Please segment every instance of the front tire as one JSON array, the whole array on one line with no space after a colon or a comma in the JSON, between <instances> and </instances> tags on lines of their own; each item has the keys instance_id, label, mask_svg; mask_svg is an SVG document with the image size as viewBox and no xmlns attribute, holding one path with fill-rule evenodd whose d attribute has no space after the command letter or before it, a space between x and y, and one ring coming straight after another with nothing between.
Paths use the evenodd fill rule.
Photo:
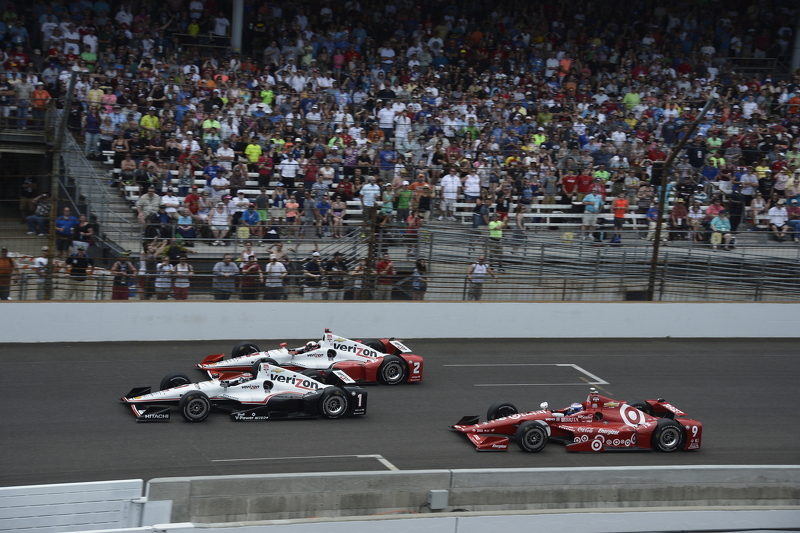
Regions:
<instances>
[{"instance_id":1,"label":"front tire","mask_svg":"<svg viewBox=\"0 0 800 533\"><path fill-rule=\"evenodd\" d=\"M535 421L528 421L521 424L516 431L515 436L519 447L524 451L530 453L538 453L546 446L548 438L546 428Z\"/></svg>"},{"instance_id":2,"label":"front tire","mask_svg":"<svg viewBox=\"0 0 800 533\"><path fill-rule=\"evenodd\" d=\"M235 358L251 354L261 352L258 346L250 341L243 341L235 345L231 353L231 358Z\"/></svg>"},{"instance_id":3,"label":"front tire","mask_svg":"<svg viewBox=\"0 0 800 533\"><path fill-rule=\"evenodd\" d=\"M322 416L329 419L337 419L345 416L348 410L348 398L346 393L341 389L334 387L329 387L324 390L320 400L319 409Z\"/></svg>"},{"instance_id":4,"label":"front tire","mask_svg":"<svg viewBox=\"0 0 800 533\"><path fill-rule=\"evenodd\" d=\"M165 376L161 381L159 390L162 391L173 388L183 385L191 384L192 382L189 377L182 373L172 373Z\"/></svg>"},{"instance_id":5,"label":"front tire","mask_svg":"<svg viewBox=\"0 0 800 533\"><path fill-rule=\"evenodd\" d=\"M206 394L200 391L193 391L182 396L179 402L179 410L183 418L189 422L201 422L207 418L211 410L211 404Z\"/></svg>"},{"instance_id":6,"label":"front tire","mask_svg":"<svg viewBox=\"0 0 800 533\"><path fill-rule=\"evenodd\" d=\"M503 399L492 404L487 411L487 421L491 421L506 417L510 415L517 414L519 413L518 409L511 403Z\"/></svg>"},{"instance_id":7,"label":"front tire","mask_svg":"<svg viewBox=\"0 0 800 533\"><path fill-rule=\"evenodd\" d=\"M652 448L662 452L673 452L682 448L685 438L685 434L682 426L673 420L667 419L659 419L656 430L652 433L651 442Z\"/></svg>"},{"instance_id":8,"label":"front tire","mask_svg":"<svg viewBox=\"0 0 800 533\"><path fill-rule=\"evenodd\" d=\"M385 356L378 370L378 380L387 385L396 385L405 382L407 378L407 368L403 359L397 356Z\"/></svg>"}]
</instances>

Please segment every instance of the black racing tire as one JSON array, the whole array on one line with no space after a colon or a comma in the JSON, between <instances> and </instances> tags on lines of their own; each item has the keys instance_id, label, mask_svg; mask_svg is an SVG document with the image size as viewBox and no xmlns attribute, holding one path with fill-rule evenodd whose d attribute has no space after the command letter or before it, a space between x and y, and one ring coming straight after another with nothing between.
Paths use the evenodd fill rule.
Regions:
<instances>
[{"instance_id":1,"label":"black racing tire","mask_svg":"<svg viewBox=\"0 0 800 533\"><path fill-rule=\"evenodd\" d=\"M653 411L651 406L646 402L639 400L629 400L625 402L629 406L633 407L650 416L653 416Z\"/></svg>"},{"instance_id":2,"label":"black racing tire","mask_svg":"<svg viewBox=\"0 0 800 533\"><path fill-rule=\"evenodd\" d=\"M231 353L231 358L235 358L251 354L260 352L259 346L250 341L243 341L234 346Z\"/></svg>"},{"instance_id":3,"label":"black racing tire","mask_svg":"<svg viewBox=\"0 0 800 533\"><path fill-rule=\"evenodd\" d=\"M361 343L372 349L377 351L382 354L387 353L387 349L385 345L379 340L369 340Z\"/></svg>"},{"instance_id":4,"label":"black racing tire","mask_svg":"<svg viewBox=\"0 0 800 533\"><path fill-rule=\"evenodd\" d=\"M524 451L530 453L538 453L546 446L548 437L546 428L541 424L535 421L526 421L517 428L515 435L518 446Z\"/></svg>"},{"instance_id":5,"label":"black racing tire","mask_svg":"<svg viewBox=\"0 0 800 533\"><path fill-rule=\"evenodd\" d=\"M258 373L261 363L267 363L274 366L279 366L277 362L271 358L262 358L257 361L255 361L251 367L251 373L255 379L257 377Z\"/></svg>"},{"instance_id":6,"label":"black racing tire","mask_svg":"<svg viewBox=\"0 0 800 533\"><path fill-rule=\"evenodd\" d=\"M161 380L159 390L162 391L184 385L194 383L189 377L182 373L169 373Z\"/></svg>"},{"instance_id":7,"label":"black racing tire","mask_svg":"<svg viewBox=\"0 0 800 533\"><path fill-rule=\"evenodd\" d=\"M300 372L302 375L310 378L324 384L327 384L326 376L323 372L317 369L307 369Z\"/></svg>"},{"instance_id":8,"label":"black racing tire","mask_svg":"<svg viewBox=\"0 0 800 533\"><path fill-rule=\"evenodd\" d=\"M651 437L651 445L653 449L666 453L673 452L682 448L685 441L685 433L681 424L669 419L660 419Z\"/></svg>"},{"instance_id":9,"label":"black racing tire","mask_svg":"<svg viewBox=\"0 0 800 533\"><path fill-rule=\"evenodd\" d=\"M517 414L519 413L518 409L510 402L503 400L501 400L494 403L488 408L486 417L487 421L491 421L506 417L510 415Z\"/></svg>"},{"instance_id":10,"label":"black racing tire","mask_svg":"<svg viewBox=\"0 0 800 533\"><path fill-rule=\"evenodd\" d=\"M206 394L201 391L193 391L182 396L179 402L179 409L180 413L185 420L189 422L201 422L207 418L211 410L211 403Z\"/></svg>"},{"instance_id":11,"label":"black racing tire","mask_svg":"<svg viewBox=\"0 0 800 533\"><path fill-rule=\"evenodd\" d=\"M341 418L347 414L349 406L349 400L345 391L337 387L327 387L323 392L319 402L319 412L324 418L333 419Z\"/></svg>"},{"instance_id":12,"label":"black racing tire","mask_svg":"<svg viewBox=\"0 0 800 533\"><path fill-rule=\"evenodd\" d=\"M400 384L406 381L408 377L408 369L404 361L401 357L393 355L384 356L384 358L378 370L378 380L387 385L395 385Z\"/></svg>"}]
</instances>

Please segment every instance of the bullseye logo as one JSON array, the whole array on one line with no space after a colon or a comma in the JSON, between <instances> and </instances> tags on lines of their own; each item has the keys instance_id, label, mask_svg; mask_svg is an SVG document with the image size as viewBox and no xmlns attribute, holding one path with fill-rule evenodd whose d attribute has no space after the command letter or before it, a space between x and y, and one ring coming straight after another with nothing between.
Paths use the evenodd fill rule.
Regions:
<instances>
[{"instance_id":1,"label":"bullseye logo","mask_svg":"<svg viewBox=\"0 0 800 533\"><path fill-rule=\"evenodd\" d=\"M635 408L630 406L626 404L620 405L620 414L624 423L627 425L634 427L641 424L645 423L645 417L644 413Z\"/></svg>"},{"instance_id":2,"label":"bullseye logo","mask_svg":"<svg viewBox=\"0 0 800 533\"><path fill-rule=\"evenodd\" d=\"M592 441L590 446L591 446L592 451L600 451L603 449L605 438L601 435L596 435L594 439Z\"/></svg>"}]
</instances>

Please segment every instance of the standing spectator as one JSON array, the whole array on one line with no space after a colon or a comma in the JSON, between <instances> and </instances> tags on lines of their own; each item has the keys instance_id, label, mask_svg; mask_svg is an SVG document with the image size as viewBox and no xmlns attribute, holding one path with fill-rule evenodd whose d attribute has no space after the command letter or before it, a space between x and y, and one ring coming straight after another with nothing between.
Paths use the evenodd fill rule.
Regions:
<instances>
[{"instance_id":1,"label":"standing spectator","mask_svg":"<svg viewBox=\"0 0 800 533\"><path fill-rule=\"evenodd\" d=\"M415 264L415 268L412 274L412 300L419 301L424 300L428 285L427 274L427 269L423 260L417 260Z\"/></svg>"},{"instance_id":2,"label":"standing spectator","mask_svg":"<svg viewBox=\"0 0 800 533\"><path fill-rule=\"evenodd\" d=\"M625 192L621 192L613 202L612 206L614 218L614 233L612 237L612 243L619 243L621 239L621 234L628 208L628 202Z\"/></svg>"},{"instance_id":3,"label":"standing spectator","mask_svg":"<svg viewBox=\"0 0 800 533\"><path fill-rule=\"evenodd\" d=\"M88 249L92 244L94 236L94 225L87 221L86 215L80 215L78 218L78 224L73 229L73 242L72 240L73 250L84 249L88 253Z\"/></svg>"},{"instance_id":4,"label":"standing spectator","mask_svg":"<svg viewBox=\"0 0 800 533\"><path fill-rule=\"evenodd\" d=\"M250 255L245 263L241 266L241 289L240 300L258 300L259 290L264 282L263 273L255 255Z\"/></svg>"},{"instance_id":5,"label":"standing spectator","mask_svg":"<svg viewBox=\"0 0 800 533\"><path fill-rule=\"evenodd\" d=\"M293 190L295 187L295 181L297 176L300 171L300 164L294 159L294 155L291 151L286 154L286 159L276 166L276 170L280 173L281 178L280 181L287 190Z\"/></svg>"},{"instance_id":6,"label":"standing spectator","mask_svg":"<svg viewBox=\"0 0 800 533\"><path fill-rule=\"evenodd\" d=\"M36 206L34 214L26 217L26 221L28 228L27 235L35 235L38 231L38 236L46 236L48 223L50 218L51 202L48 193L43 193L32 200Z\"/></svg>"},{"instance_id":7,"label":"standing spectator","mask_svg":"<svg viewBox=\"0 0 800 533\"><path fill-rule=\"evenodd\" d=\"M33 128L40 130L44 129L46 105L51 98L51 96L47 90L45 90L43 82L38 82L36 88L33 92L31 106L32 108Z\"/></svg>"},{"instance_id":8,"label":"standing spectator","mask_svg":"<svg viewBox=\"0 0 800 533\"><path fill-rule=\"evenodd\" d=\"M59 258L66 258L72 244L73 228L79 224L78 219L71 215L71 211L69 207L64 207L61 216L56 219L55 224L58 254Z\"/></svg>"},{"instance_id":9,"label":"standing spectator","mask_svg":"<svg viewBox=\"0 0 800 533\"><path fill-rule=\"evenodd\" d=\"M97 159L99 152L99 142L101 131L101 120L96 106L92 106L87 114L83 118L83 127L85 135L84 143L84 155L90 159ZM34 118L36 112L34 109Z\"/></svg>"},{"instance_id":10,"label":"standing spectator","mask_svg":"<svg viewBox=\"0 0 800 533\"><path fill-rule=\"evenodd\" d=\"M377 263L376 267L378 276L376 286L376 300L392 300L392 290L395 273L393 262L391 261L388 253L383 253L381 260Z\"/></svg>"},{"instance_id":11,"label":"standing spectator","mask_svg":"<svg viewBox=\"0 0 800 533\"><path fill-rule=\"evenodd\" d=\"M322 279L323 275L320 263L320 254L316 251L312 253L312 259L303 265L303 300L322 300Z\"/></svg>"},{"instance_id":12,"label":"standing spectator","mask_svg":"<svg viewBox=\"0 0 800 533\"><path fill-rule=\"evenodd\" d=\"M366 228L368 224L371 225L375 214L376 201L380 197L381 191L380 186L377 185L375 176L371 176L368 183L361 187L360 194L360 200L362 208L362 230L361 237L366 237Z\"/></svg>"},{"instance_id":13,"label":"standing spectator","mask_svg":"<svg viewBox=\"0 0 800 533\"><path fill-rule=\"evenodd\" d=\"M269 261L263 270L266 277L264 300L279 300L283 299L284 293L284 279L288 273L284 264L278 260L278 256L274 253L270 255Z\"/></svg>"},{"instance_id":14,"label":"standing spectator","mask_svg":"<svg viewBox=\"0 0 800 533\"><path fill-rule=\"evenodd\" d=\"M48 257L50 252L48 246L43 246L41 249L41 254L34 259L33 265L34 271L37 276L37 285L36 300L44 300L46 295L46 291L48 287L52 287L52 278L48 274Z\"/></svg>"},{"instance_id":15,"label":"standing spectator","mask_svg":"<svg viewBox=\"0 0 800 533\"><path fill-rule=\"evenodd\" d=\"M503 231L507 226L507 220L500 220L499 215L495 213L491 217L488 227L489 231L489 237L488 248L490 263L496 262L498 271L503 272L502 245Z\"/></svg>"},{"instance_id":16,"label":"standing spectator","mask_svg":"<svg viewBox=\"0 0 800 533\"><path fill-rule=\"evenodd\" d=\"M406 225L410 211L410 206L413 194L413 193L409 188L409 181L402 181L400 189L396 192L396 201L397 209L396 220L401 225Z\"/></svg>"},{"instance_id":17,"label":"standing spectator","mask_svg":"<svg viewBox=\"0 0 800 533\"><path fill-rule=\"evenodd\" d=\"M175 300L187 300L191 277L194 275L194 269L187 261L187 256L182 254L178 263L174 268L173 293Z\"/></svg>"},{"instance_id":18,"label":"standing spectator","mask_svg":"<svg viewBox=\"0 0 800 533\"><path fill-rule=\"evenodd\" d=\"M440 182L441 190L441 202L440 207L442 214L438 218L441 222L445 217L450 221L457 221L454 215L456 202L461 190L461 181L457 175L455 167L451 167L449 173L442 178Z\"/></svg>"},{"instance_id":19,"label":"standing spectator","mask_svg":"<svg viewBox=\"0 0 800 533\"><path fill-rule=\"evenodd\" d=\"M581 227L581 231L584 239L589 239L597 223L598 214L601 212L603 204L603 197L595 190L593 190L584 197L582 202L584 206L584 213Z\"/></svg>"},{"instance_id":20,"label":"standing spectator","mask_svg":"<svg viewBox=\"0 0 800 533\"><path fill-rule=\"evenodd\" d=\"M120 259L113 264L111 271L113 275L111 300L129 300L130 286L133 284L136 277L137 271L132 262L128 260L130 252L126 251L120 254Z\"/></svg>"},{"instance_id":21,"label":"standing spectator","mask_svg":"<svg viewBox=\"0 0 800 533\"><path fill-rule=\"evenodd\" d=\"M5 246L0 249L0 300L11 300L10 293L12 283L18 280L18 272L15 261L14 259L8 256L8 250Z\"/></svg>"},{"instance_id":22,"label":"standing spectator","mask_svg":"<svg viewBox=\"0 0 800 533\"><path fill-rule=\"evenodd\" d=\"M328 300L344 300L344 281L349 271L343 257L342 252L335 252L333 260L326 263L325 267L325 271L328 282Z\"/></svg>"},{"instance_id":23,"label":"standing spectator","mask_svg":"<svg viewBox=\"0 0 800 533\"><path fill-rule=\"evenodd\" d=\"M231 254L225 254L222 261L216 263L212 270L213 275L212 286L212 290L215 300L229 300L231 296L236 290L236 277L239 273L239 269L237 265L233 263Z\"/></svg>"},{"instance_id":24,"label":"standing spectator","mask_svg":"<svg viewBox=\"0 0 800 533\"><path fill-rule=\"evenodd\" d=\"M94 260L86 256L86 249L82 248L77 248L76 253L66 259L66 263L68 267L69 286L66 294L65 299L70 300L85 300L85 290L87 282L93 273L94 265Z\"/></svg>"},{"instance_id":25,"label":"standing spectator","mask_svg":"<svg viewBox=\"0 0 800 533\"><path fill-rule=\"evenodd\" d=\"M481 300L482 296L483 286L487 274L491 275L495 280L499 279L497 277L490 267L485 262L485 255L479 255L477 262L469 267L467 274L467 278L469 283L468 294L467 299L477 301Z\"/></svg>"},{"instance_id":26,"label":"standing spectator","mask_svg":"<svg viewBox=\"0 0 800 533\"><path fill-rule=\"evenodd\" d=\"M22 79L14 84L14 94L16 99L17 113L17 125L18 129L25 130L27 129L28 112L30 108L31 104L32 95L34 91L34 87L28 79L27 77L23 77Z\"/></svg>"},{"instance_id":27,"label":"standing spectator","mask_svg":"<svg viewBox=\"0 0 800 533\"><path fill-rule=\"evenodd\" d=\"M156 267L155 283L154 283L157 300L167 300L172 290L172 286L175 267L171 264L169 256L164 255L161 260L161 261Z\"/></svg>"}]
</instances>

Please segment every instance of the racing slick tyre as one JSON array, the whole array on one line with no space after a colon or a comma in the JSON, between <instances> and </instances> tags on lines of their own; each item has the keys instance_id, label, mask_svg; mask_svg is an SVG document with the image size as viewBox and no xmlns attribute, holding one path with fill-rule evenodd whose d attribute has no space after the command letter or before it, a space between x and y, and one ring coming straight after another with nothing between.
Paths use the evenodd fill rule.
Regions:
<instances>
[{"instance_id":1,"label":"racing slick tyre","mask_svg":"<svg viewBox=\"0 0 800 533\"><path fill-rule=\"evenodd\" d=\"M313 369L306 369L301 372L301 374L312 379L324 384L327 384L327 382L325 374L319 370Z\"/></svg>"},{"instance_id":2,"label":"racing slick tyre","mask_svg":"<svg viewBox=\"0 0 800 533\"><path fill-rule=\"evenodd\" d=\"M336 387L329 387L324 390L320 400L319 411L323 417L331 419L337 419L345 416L348 410L348 399L347 394L343 390Z\"/></svg>"},{"instance_id":3,"label":"racing slick tyre","mask_svg":"<svg viewBox=\"0 0 800 533\"><path fill-rule=\"evenodd\" d=\"M201 422L207 418L211 410L211 404L209 399L206 394L200 391L193 391L182 396L179 402L179 409L180 413L185 420L189 422Z\"/></svg>"},{"instance_id":4,"label":"racing slick tyre","mask_svg":"<svg viewBox=\"0 0 800 533\"><path fill-rule=\"evenodd\" d=\"M503 399L492 404L487 411L487 421L495 420L509 416L509 415L518 414L518 409L511 403Z\"/></svg>"},{"instance_id":5,"label":"racing slick tyre","mask_svg":"<svg viewBox=\"0 0 800 533\"><path fill-rule=\"evenodd\" d=\"M250 341L243 341L234 346L231 353L231 358L236 358L242 356L260 352L260 350L258 346Z\"/></svg>"},{"instance_id":6,"label":"racing slick tyre","mask_svg":"<svg viewBox=\"0 0 800 533\"><path fill-rule=\"evenodd\" d=\"M682 448L685 438L683 427L678 423L673 420L667 419L660 419L657 424L657 428L654 431L651 438L651 444L652 448L662 452L672 452Z\"/></svg>"},{"instance_id":7,"label":"racing slick tyre","mask_svg":"<svg viewBox=\"0 0 800 533\"><path fill-rule=\"evenodd\" d=\"M643 412L648 415L653 416L653 411L650 405L646 402L639 400L629 400L624 403Z\"/></svg>"},{"instance_id":8,"label":"racing slick tyre","mask_svg":"<svg viewBox=\"0 0 800 533\"><path fill-rule=\"evenodd\" d=\"M386 355L378 370L378 378L380 382L389 385L396 385L405 382L408 376L408 371L404 360L398 356L392 355Z\"/></svg>"},{"instance_id":9,"label":"racing slick tyre","mask_svg":"<svg viewBox=\"0 0 800 533\"><path fill-rule=\"evenodd\" d=\"M369 340L362 343L370 348L379 352L380 353L387 353L387 349L385 345L379 340Z\"/></svg>"},{"instance_id":10,"label":"racing slick tyre","mask_svg":"<svg viewBox=\"0 0 800 533\"><path fill-rule=\"evenodd\" d=\"M517 428L515 435L518 445L524 452L535 453L539 452L546 446L548 437L546 428L535 421L526 421Z\"/></svg>"},{"instance_id":11,"label":"racing slick tyre","mask_svg":"<svg viewBox=\"0 0 800 533\"><path fill-rule=\"evenodd\" d=\"M162 391L183 385L191 384L192 382L189 377L182 373L172 373L165 376L161 381L159 390Z\"/></svg>"},{"instance_id":12,"label":"racing slick tyre","mask_svg":"<svg viewBox=\"0 0 800 533\"><path fill-rule=\"evenodd\" d=\"M275 366L279 366L277 362L271 358L263 358L254 362L251 368L251 373L253 377L257 376L261 364L266 363Z\"/></svg>"}]
</instances>

